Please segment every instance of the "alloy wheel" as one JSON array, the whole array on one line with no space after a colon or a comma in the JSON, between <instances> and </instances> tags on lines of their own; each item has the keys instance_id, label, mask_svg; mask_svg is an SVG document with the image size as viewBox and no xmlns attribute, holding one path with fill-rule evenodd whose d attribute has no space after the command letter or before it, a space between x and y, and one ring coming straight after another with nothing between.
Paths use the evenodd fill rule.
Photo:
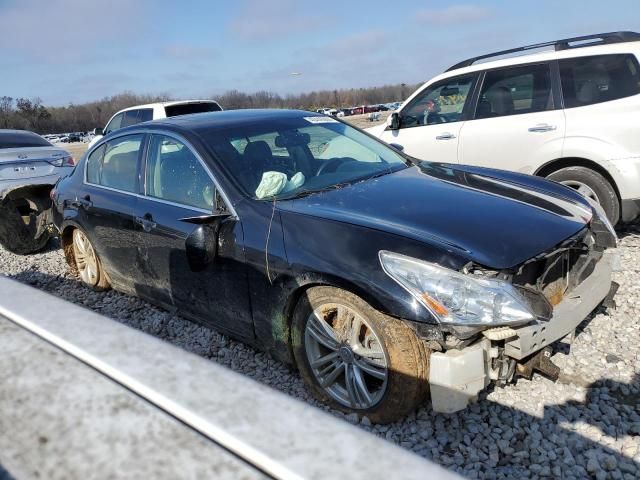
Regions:
<instances>
[{"instance_id":1,"label":"alloy wheel","mask_svg":"<svg viewBox=\"0 0 640 480\"><path fill-rule=\"evenodd\" d=\"M349 307L339 304L324 304L314 310L309 316L306 324L304 340L305 352L312 371L319 384L329 396L344 406L361 410L371 408L380 402L386 390L388 375L388 360L379 338L364 318Z\"/></svg>"},{"instance_id":2,"label":"alloy wheel","mask_svg":"<svg viewBox=\"0 0 640 480\"><path fill-rule=\"evenodd\" d=\"M572 188L577 191L585 197L589 198L596 201L598 203L600 203L599 199L597 195L593 189L589 186L582 182L574 180L565 180L560 182L562 184Z\"/></svg>"},{"instance_id":3,"label":"alloy wheel","mask_svg":"<svg viewBox=\"0 0 640 480\"><path fill-rule=\"evenodd\" d=\"M81 280L85 283L94 286L98 283L99 268L97 258L94 250L89 240L83 232L76 228L73 233L73 250L76 264Z\"/></svg>"}]
</instances>

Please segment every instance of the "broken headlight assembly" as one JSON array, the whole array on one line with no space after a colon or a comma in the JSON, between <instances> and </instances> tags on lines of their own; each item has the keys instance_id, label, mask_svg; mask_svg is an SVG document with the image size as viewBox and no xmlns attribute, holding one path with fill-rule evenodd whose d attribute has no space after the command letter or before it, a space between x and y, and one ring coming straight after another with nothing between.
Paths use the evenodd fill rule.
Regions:
<instances>
[{"instance_id":1,"label":"broken headlight assembly","mask_svg":"<svg viewBox=\"0 0 640 480\"><path fill-rule=\"evenodd\" d=\"M431 263L388 251L380 251L379 256L382 267L387 274L409 292L442 323L469 326L493 326L522 324L534 320L536 317L521 294L508 282L492 278L476 278Z\"/></svg>"}]
</instances>

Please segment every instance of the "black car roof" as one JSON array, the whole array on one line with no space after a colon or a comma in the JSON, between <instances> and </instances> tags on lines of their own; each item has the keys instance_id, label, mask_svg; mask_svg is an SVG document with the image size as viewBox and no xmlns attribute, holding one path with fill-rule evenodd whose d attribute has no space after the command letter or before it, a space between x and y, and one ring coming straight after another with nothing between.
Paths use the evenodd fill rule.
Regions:
<instances>
[{"instance_id":1,"label":"black car roof","mask_svg":"<svg viewBox=\"0 0 640 480\"><path fill-rule=\"evenodd\" d=\"M264 121L315 116L322 116L314 112L298 110L278 109L242 109L240 110L232 110L192 114L179 116L148 122L148 124L179 127L190 130L225 128Z\"/></svg>"}]
</instances>

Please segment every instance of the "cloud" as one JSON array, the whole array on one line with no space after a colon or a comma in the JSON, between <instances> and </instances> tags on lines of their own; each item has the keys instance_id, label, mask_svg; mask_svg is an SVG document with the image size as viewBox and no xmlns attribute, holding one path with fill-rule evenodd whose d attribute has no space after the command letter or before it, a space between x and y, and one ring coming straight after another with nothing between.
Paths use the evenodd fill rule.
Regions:
<instances>
[{"instance_id":1,"label":"cloud","mask_svg":"<svg viewBox=\"0 0 640 480\"><path fill-rule=\"evenodd\" d=\"M267 2L263 0L248 0L244 5L239 14L229 25L229 30L239 39L250 42L261 42L275 40L318 27L326 21L318 15L311 16L301 13L301 3L294 0L274 0Z\"/></svg>"},{"instance_id":2,"label":"cloud","mask_svg":"<svg viewBox=\"0 0 640 480\"><path fill-rule=\"evenodd\" d=\"M2 24L0 31L0 55L6 60L11 57L15 61L76 62L90 57L96 47L123 44L138 32L145 20L143 2L132 2L128 0L110 0L107 4L103 2L89 2L85 0L49 0L45 2L34 0L0 2L0 17Z\"/></svg>"},{"instance_id":3,"label":"cloud","mask_svg":"<svg viewBox=\"0 0 640 480\"><path fill-rule=\"evenodd\" d=\"M167 45L161 50L161 54L166 58L178 60L204 60L213 58L218 56L220 52L214 48L197 46L186 44L170 44L172 45Z\"/></svg>"},{"instance_id":4,"label":"cloud","mask_svg":"<svg viewBox=\"0 0 640 480\"><path fill-rule=\"evenodd\" d=\"M484 7L468 4L459 4L440 9L422 9L415 13L415 20L426 25L451 26L461 24L466 24L475 22L489 18L492 14L491 10Z\"/></svg>"}]
</instances>

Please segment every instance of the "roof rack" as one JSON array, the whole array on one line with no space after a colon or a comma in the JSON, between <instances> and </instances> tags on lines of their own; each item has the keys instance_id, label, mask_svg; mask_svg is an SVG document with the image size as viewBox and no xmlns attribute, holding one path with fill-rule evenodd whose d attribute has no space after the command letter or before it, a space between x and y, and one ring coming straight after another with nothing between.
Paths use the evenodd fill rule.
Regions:
<instances>
[{"instance_id":1,"label":"roof rack","mask_svg":"<svg viewBox=\"0 0 640 480\"><path fill-rule=\"evenodd\" d=\"M449 71L465 67L472 65L479 60L535 49L553 46L556 51L602 44L621 43L635 41L640 41L640 33L629 31L614 32L595 34L584 36L563 39L535 44L501 51L470 58L456 64L445 71ZM581 42L576 45L571 45L577 42Z\"/></svg>"}]
</instances>

